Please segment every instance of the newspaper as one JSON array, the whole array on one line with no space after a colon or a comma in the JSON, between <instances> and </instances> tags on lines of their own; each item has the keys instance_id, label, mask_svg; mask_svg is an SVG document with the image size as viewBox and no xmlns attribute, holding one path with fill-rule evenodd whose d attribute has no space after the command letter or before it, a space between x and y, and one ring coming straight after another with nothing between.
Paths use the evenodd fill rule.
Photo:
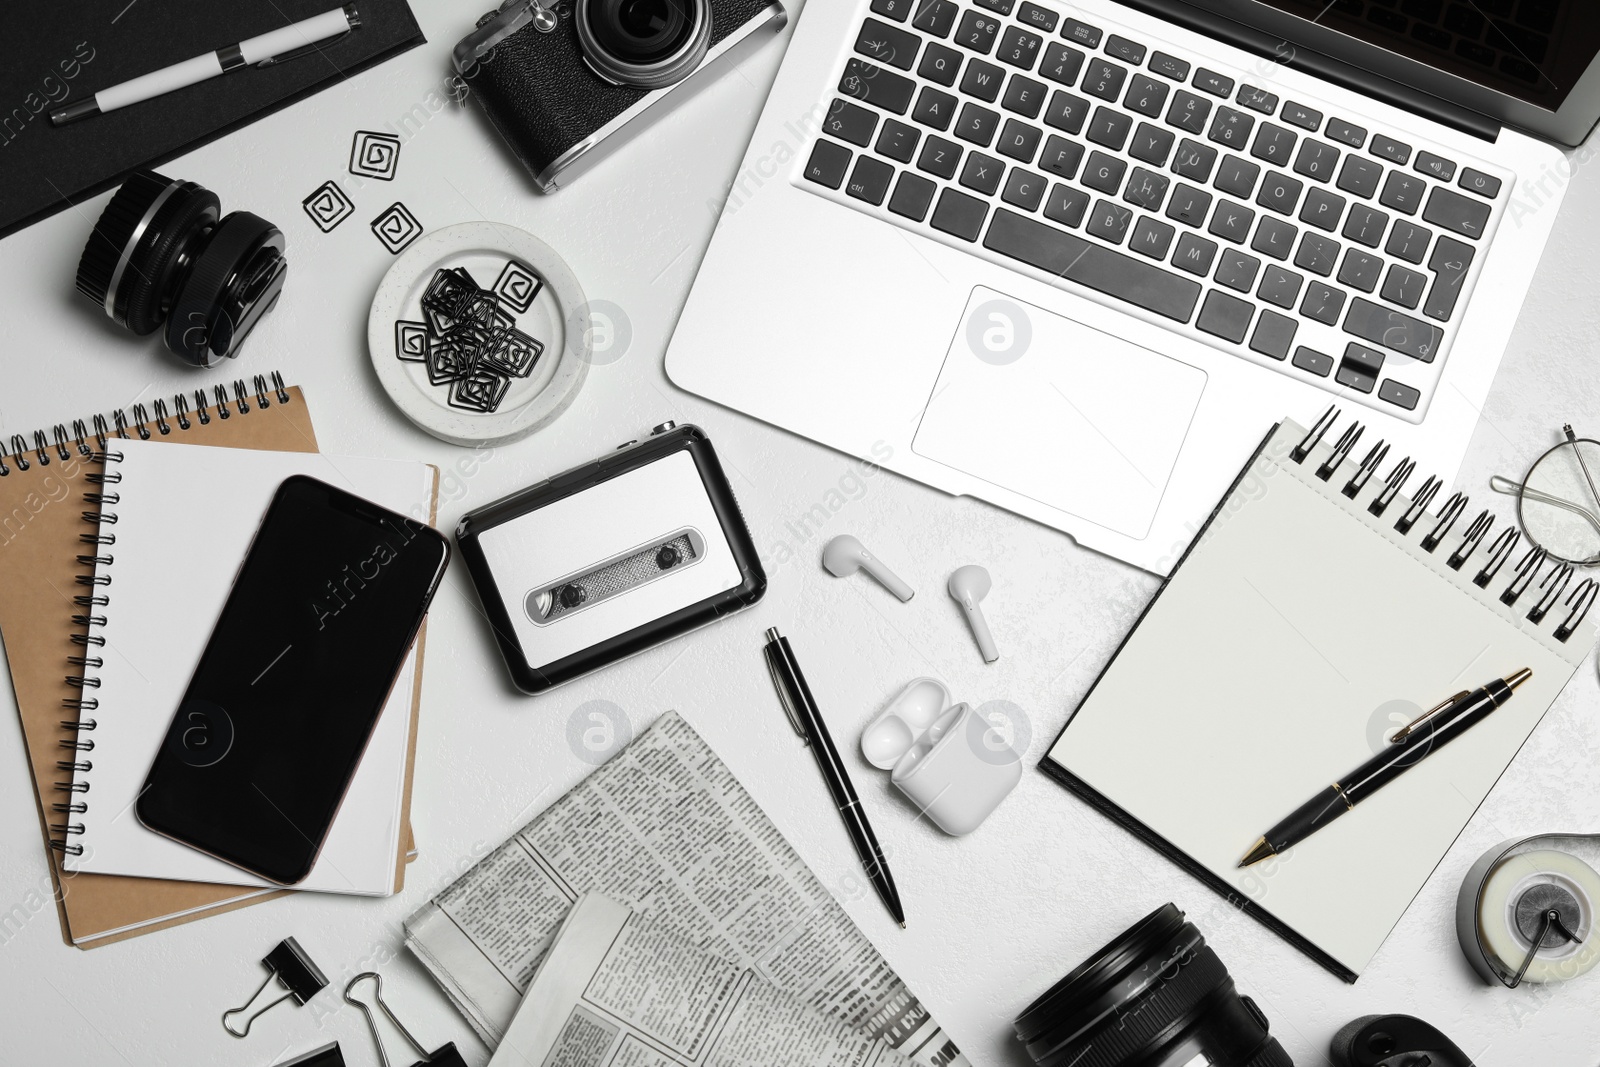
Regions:
<instances>
[{"instance_id":1,"label":"newspaper","mask_svg":"<svg viewBox=\"0 0 1600 1067\"><path fill-rule=\"evenodd\" d=\"M969 1067L965 1058L692 727L674 712L667 712L648 730L406 921L406 943L491 1048L499 1043L568 909L586 892L595 891L653 918L704 951L754 972L824 1015L887 1043L924 1067Z\"/></svg>"},{"instance_id":2,"label":"newspaper","mask_svg":"<svg viewBox=\"0 0 1600 1067\"><path fill-rule=\"evenodd\" d=\"M911 1067L911 1061L887 1046L817 1012L753 973L696 948L667 928L599 894L587 893L571 908L488 1067L809 1067Z\"/></svg>"}]
</instances>

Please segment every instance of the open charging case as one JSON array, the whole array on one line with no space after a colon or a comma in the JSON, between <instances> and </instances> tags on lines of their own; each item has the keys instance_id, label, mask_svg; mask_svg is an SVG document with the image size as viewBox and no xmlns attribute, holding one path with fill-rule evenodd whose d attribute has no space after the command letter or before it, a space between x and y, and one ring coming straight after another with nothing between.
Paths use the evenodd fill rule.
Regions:
<instances>
[{"instance_id":1,"label":"open charging case","mask_svg":"<svg viewBox=\"0 0 1600 1067\"><path fill-rule=\"evenodd\" d=\"M891 772L891 782L945 833L959 836L973 831L1013 789L1021 777L1021 756L1008 745L988 721L965 702L952 704L950 692L942 682L928 676L913 679L867 726L860 741L863 754L870 764Z\"/></svg>"}]
</instances>

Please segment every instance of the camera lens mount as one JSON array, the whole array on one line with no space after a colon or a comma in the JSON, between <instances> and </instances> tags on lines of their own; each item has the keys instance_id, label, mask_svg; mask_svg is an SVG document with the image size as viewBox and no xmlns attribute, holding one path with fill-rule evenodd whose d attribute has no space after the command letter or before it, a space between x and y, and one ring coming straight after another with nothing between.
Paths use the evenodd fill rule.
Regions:
<instances>
[{"instance_id":1,"label":"camera lens mount","mask_svg":"<svg viewBox=\"0 0 1600 1067\"><path fill-rule=\"evenodd\" d=\"M684 79L701 64L709 47L712 19L708 0L578 0L575 22L584 57L600 76L614 83L649 90L662 89Z\"/></svg>"}]
</instances>

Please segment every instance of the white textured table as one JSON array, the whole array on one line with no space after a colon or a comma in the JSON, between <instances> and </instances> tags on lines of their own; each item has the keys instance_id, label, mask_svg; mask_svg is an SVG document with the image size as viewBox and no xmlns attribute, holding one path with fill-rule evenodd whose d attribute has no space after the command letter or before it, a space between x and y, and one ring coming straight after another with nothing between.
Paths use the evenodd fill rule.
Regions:
<instances>
[{"instance_id":1,"label":"white textured table","mask_svg":"<svg viewBox=\"0 0 1600 1067\"><path fill-rule=\"evenodd\" d=\"M1300 1065L1323 1063L1332 1032L1359 1014L1405 1010L1441 1026L1489 1067L1593 1067L1600 1062L1600 976L1556 990L1481 987L1457 950L1451 914L1458 883L1479 852L1514 834L1600 827L1600 701L1592 658L1581 670L1358 984L1345 986L1031 768L1013 797L970 839L943 837L857 756L856 731L911 676L936 674L967 701L1012 700L1027 716L1030 769L1155 587L1154 578L1078 548L1062 535L969 500L949 498L676 391L663 376L661 355L780 55L776 45L569 189L541 198L475 112L445 103L448 48L486 4L415 2L429 44L162 168L280 224L289 238L289 285L226 378L278 368L306 389L325 452L417 457L447 470L440 522L604 451L667 418L704 425L716 443L768 568L770 592L753 611L538 699L513 693L460 567L450 571L430 623L413 817L420 852L401 895L383 902L310 895L251 908L85 953L63 945L51 907L16 923L49 884L18 730L0 714L0 1029L7 1063L265 1065L338 1037L352 1065L376 1064L358 1012L339 1003L336 989L359 970L381 966L401 1016L432 1045L455 1039L473 1065L488 1055L401 946L401 919L590 769L568 746L568 720L589 700L615 703L638 731L664 709L677 708L705 735L976 1064L1024 1064L1008 1022L1035 995L1152 907L1172 899L1198 923ZM545 432L488 453L469 476L449 471L469 454L410 427L381 394L365 353L366 307L391 259L366 224L398 199L429 229L463 220L500 220L532 231L562 252L594 299L618 304L631 324L632 346L618 362L594 367L574 406ZM0 433L17 432L216 381L117 329L71 288L78 254L105 197L0 241ZM1521 473L1565 421L1600 434L1600 260L1600 168L1578 168L1543 266L1472 443L1460 485L1484 498L1490 473ZM778 708L760 656L761 629L774 624L792 637L892 860L911 925L902 933L850 874L852 853L812 763ZM286 934L295 934L335 983L308 1008L277 1007L245 1042L226 1037L216 1019L260 981L259 957ZM864 579L834 580L817 565L822 542L848 530L893 563L924 594L904 606ZM986 564L997 584L986 605L1003 657L985 668L942 582L965 562ZM353 131L394 129L405 137L396 180L355 186L346 169ZM327 236L315 230L300 200L329 178L349 188L356 214Z\"/></svg>"}]
</instances>

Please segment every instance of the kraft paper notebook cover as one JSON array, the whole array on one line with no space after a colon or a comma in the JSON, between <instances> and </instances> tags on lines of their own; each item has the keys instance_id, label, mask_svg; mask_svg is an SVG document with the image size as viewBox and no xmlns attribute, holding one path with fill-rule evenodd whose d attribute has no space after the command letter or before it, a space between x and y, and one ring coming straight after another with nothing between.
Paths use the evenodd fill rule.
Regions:
<instances>
[{"instance_id":1,"label":"kraft paper notebook cover","mask_svg":"<svg viewBox=\"0 0 1600 1067\"><path fill-rule=\"evenodd\" d=\"M1332 409L1311 434L1287 420L1268 436L1070 718L1040 768L1348 982L1364 969L1594 644L1595 581L1530 549L1515 527L1457 494L1431 515L1443 486L1367 439L1356 449L1356 426L1329 444ZM1400 726L1458 690L1471 689L1527 666L1534 674L1502 708L1281 857L1241 870L1236 864L1262 833L1314 794L1373 756Z\"/></svg>"},{"instance_id":2,"label":"kraft paper notebook cover","mask_svg":"<svg viewBox=\"0 0 1600 1067\"><path fill-rule=\"evenodd\" d=\"M46 842L64 940L83 948L95 947L280 895L281 891L242 890L232 886L63 872L51 841L65 842L49 828L62 822L51 806L70 797L55 787L69 777L56 763L71 756L78 716L66 704L89 695L65 681L78 671L67 657L89 653L87 628L72 619L83 612L72 599L88 591L75 581L90 568L76 559L94 551L78 539L93 529L84 519L84 493L100 489L87 478L100 469L85 458L103 439L132 436L242 448L316 451L315 434L303 394L273 374L271 385L257 375L252 392L243 381L234 382L231 396L216 385L210 398L198 391L192 406L186 397L131 406L132 423L123 412L0 439L0 541L0 626L35 789L37 813ZM410 768L408 764L405 797L409 843ZM402 884L405 855L396 860L396 889ZM418 638L420 672L424 631ZM417 704L412 707L414 745Z\"/></svg>"}]
</instances>

